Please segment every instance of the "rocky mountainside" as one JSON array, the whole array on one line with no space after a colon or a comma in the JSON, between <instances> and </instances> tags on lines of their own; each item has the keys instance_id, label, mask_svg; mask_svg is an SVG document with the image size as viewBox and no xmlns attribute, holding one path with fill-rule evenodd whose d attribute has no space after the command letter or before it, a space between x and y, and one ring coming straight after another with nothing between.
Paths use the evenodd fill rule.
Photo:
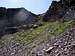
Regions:
<instances>
[{"instance_id":1,"label":"rocky mountainside","mask_svg":"<svg viewBox=\"0 0 75 56\"><path fill-rule=\"evenodd\" d=\"M55 24L56 26L58 30L62 30L61 29L62 26L63 28L66 24L63 26L62 25L64 25L60 23L56 24L58 23L54 23L52 24L53 26L49 25L52 23L48 23L48 25L46 24L45 26L47 27L41 32L40 32L44 27L39 29L39 33L37 29L39 28L33 30L29 33L25 32L20 32L13 34L4 36L4 38L3 36L1 40L0 38L0 56L60 56L58 55L63 56L61 55L66 56L75 56L75 22L73 26L73 27L70 28L65 30L62 34L60 34L57 36L56 37L53 33L57 32L55 31L52 33L51 29L51 27L53 27L52 29L53 31L53 28L55 29L57 29L55 28L54 27ZM61 28L59 25L59 29L57 25L60 24L61 24L61 26ZM35 30L37 30L37 34L36 34ZM33 35L30 35L31 34ZM26 44L27 43L29 44Z\"/></svg>"},{"instance_id":2,"label":"rocky mountainside","mask_svg":"<svg viewBox=\"0 0 75 56\"><path fill-rule=\"evenodd\" d=\"M8 33L6 32L13 33L17 31L21 28L27 28L25 29L32 27L32 25L36 24L37 25L36 23L40 24L39 23L41 22L38 23L38 19L35 17L38 16L28 11L24 8L8 8L0 7L0 35L3 34Z\"/></svg>"},{"instance_id":3,"label":"rocky mountainside","mask_svg":"<svg viewBox=\"0 0 75 56\"><path fill-rule=\"evenodd\" d=\"M75 1L73 0L60 0L59 2L55 1L52 1L51 5L45 14L43 18L45 20L53 19L52 20L54 19L55 20L63 20L75 18ZM61 19L59 19L59 18L60 18Z\"/></svg>"},{"instance_id":4,"label":"rocky mountainside","mask_svg":"<svg viewBox=\"0 0 75 56\"><path fill-rule=\"evenodd\" d=\"M42 14L36 15L30 12L23 8L8 8L0 7L0 35L2 35L4 36L1 36L0 41L0 56L75 56L75 18L74 20L75 16L75 1L73 0L61 0L58 2L54 0L51 5L49 9L48 11L47 9L47 12ZM60 20L66 20L62 22ZM55 20L53 21L48 21L50 20ZM41 20L44 19L45 21Z\"/></svg>"}]
</instances>

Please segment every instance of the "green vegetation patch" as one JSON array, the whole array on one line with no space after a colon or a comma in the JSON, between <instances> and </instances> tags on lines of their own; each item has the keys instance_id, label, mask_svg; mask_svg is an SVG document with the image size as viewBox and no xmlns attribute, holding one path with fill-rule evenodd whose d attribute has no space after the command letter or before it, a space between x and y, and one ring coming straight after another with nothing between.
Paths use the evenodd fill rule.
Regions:
<instances>
[{"instance_id":1,"label":"green vegetation patch","mask_svg":"<svg viewBox=\"0 0 75 56\"><path fill-rule=\"evenodd\" d=\"M32 30L31 32L31 30L26 32L19 33L19 32L15 34L15 40L21 43L23 43L27 44L32 43L35 38L39 36L38 35L47 29L50 29L47 31L51 34L49 35L58 35L64 32L65 30L66 29L70 27L72 27L73 23L74 20L70 20L72 21L67 21L63 23L61 22L55 21L57 22L44 22L43 25L37 28ZM41 38L41 37L40 36L40 38Z\"/></svg>"},{"instance_id":2,"label":"green vegetation patch","mask_svg":"<svg viewBox=\"0 0 75 56\"><path fill-rule=\"evenodd\" d=\"M63 22L58 22L58 21L50 23L49 30L50 30L50 34L57 35L58 35L64 32L67 28L71 28L73 24L73 21L75 20L70 20L72 21L68 21L61 23Z\"/></svg>"},{"instance_id":3,"label":"green vegetation patch","mask_svg":"<svg viewBox=\"0 0 75 56\"><path fill-rule=\"evenodd\" d=\"M31 31L21 33L17 33L15 39L16 37L16 41L19 41L17 42L28 44L32 42L33 40L34 39L47 28L49 27L49 22L44 22L43 25L35 29L34 29Z\"/></svg>"}]
</instances>

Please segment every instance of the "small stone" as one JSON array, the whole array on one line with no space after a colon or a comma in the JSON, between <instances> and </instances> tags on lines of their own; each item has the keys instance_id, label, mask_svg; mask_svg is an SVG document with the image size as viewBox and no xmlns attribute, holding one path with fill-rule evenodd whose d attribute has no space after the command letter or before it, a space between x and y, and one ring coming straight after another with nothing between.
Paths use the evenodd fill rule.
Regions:
<instances>
[{"instance_id":1,"label":"small stone","mask_svg":"<svg viewBox=\"0 0 75 56\"><path fill-rule=\"evenodd\" d=\"M72 45L71 46L75 47L75 42L74 42L70 44Z\"/></svg>"},{"instance_id":2,"label":"small stone","mask_svg":"<svg viewBox=\"0 0 75 56\"><path fill-rule=\"evenodd\" d=\"M64 51L67 51L67 48L65 48Z\"/></svg>"},{"instance_id":3,"label":"small stone","mask_svg":"<svg viewBox=\"0 0 75 56\"><path fill-rule=\"evenodd\" d=\"M50 44L47 44L47 46L50 46Z\"/></svg>"},{"instance_id":4,"label":"small stone","mask_svg":"<svg viewBox=\"0 0 75 56\"><path fill-rule=\"evenodd\" d=\"M59 46L59 44L58 43L54 43L54 46Z\"/></svg>"},{"instance_id":5,"label":"small stone","mask_svg":"<svg viewBox=\"0 0 75 56\"><path fill-rule=\"evenodd\" d=\"M11 53L11 55L14 55L16 53Z\"/></svg>"},{"instance_id":6,"label":"small stone","mask_svg":"<svg viewBox=\"0 0 75 56\"><path fill-rule=\"evenodd\" d=\"M33 28L37 28L39 26L35 24L34 26L33 24Z\"/></svg>"},{"instance_id":7,"label":"small stone","mask_svg":"<svg viewBox=\"0 0 75 56\"><path fill-rule=\"evenodd\" d=\"M12 40L14 37L11 37Z\"/></svg>"},{"instance_id":8,"label":"small stone","mask_svg":"<svg viewBox=\"0 0 75 56\"><path fill-rule=\"evenodd\" d=\"M33 31L33 28L29 29L32 31Z\"/></svg>"},{"instance_id":9,"label":"small stone","mask_svg":"<svg viewBox=\"0 0 75 56\"><path fill-rule=\"evenodd\" d=\"M54 52L57 53L59 50L58 49Z\"/></svg>"},{"instance_id":10,"label":"small stone","mask_svg":"<svg viewBox=\"0 0 75 56\"><path fill-rule=\"evenodd\" d=\"M50 47L46 50L45 51L46 53L50 53L51 51L54 47Z\"/></svg>"},{"instance_id":11,"label":"small stone","mask_svg":"<svg viewBox=\"0 0 75 56\"><path fill-rule=\"evenodd\" d=\"M60 53L59 53L57 54L56 55L56 56L60 56Z\"/></svg>"},{"instance_id":12,"label":"small stone","mask_svg":"<svg viewBox=\"0 0 75 56\"><path fill-rule=\"evenodd\" d=\"M38 54L38 56L42 56L42 54Z\"/></svg>"}]
</instances>

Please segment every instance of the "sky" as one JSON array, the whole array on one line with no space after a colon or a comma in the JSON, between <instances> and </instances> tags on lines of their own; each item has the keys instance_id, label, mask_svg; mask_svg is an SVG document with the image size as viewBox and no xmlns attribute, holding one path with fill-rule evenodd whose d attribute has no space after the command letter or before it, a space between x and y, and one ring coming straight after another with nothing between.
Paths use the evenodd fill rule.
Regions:
<instances>
[{"instance_id":1,"label":"sky","mask_svg":"<svg viewBox=\"0 0 75 56\"><path fill-rule=\"evenodd\" d=\"M35 14L41 14L46 12L51 4L52 0L0 0L0 7L13 8L18 8L23 7L29 11L30 11Z\"/></svg>"}]
</instances>

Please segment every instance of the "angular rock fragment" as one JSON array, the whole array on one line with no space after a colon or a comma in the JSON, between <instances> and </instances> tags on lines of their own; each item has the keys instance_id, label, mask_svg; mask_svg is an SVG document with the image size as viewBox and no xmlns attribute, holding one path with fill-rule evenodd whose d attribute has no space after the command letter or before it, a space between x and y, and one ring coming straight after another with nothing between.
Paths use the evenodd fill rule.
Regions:
<instances>
[{"instance_id":1,"label":"angular rock fragment","mask_svg":"<svg viewBox=\"0 0 75 56\"><path fill-rule=\"evenodd\" d=\"M46 53L50 53L51 51L54 47L50 47L46 50L45 51Z\"/></svg>"}]
</instances>

